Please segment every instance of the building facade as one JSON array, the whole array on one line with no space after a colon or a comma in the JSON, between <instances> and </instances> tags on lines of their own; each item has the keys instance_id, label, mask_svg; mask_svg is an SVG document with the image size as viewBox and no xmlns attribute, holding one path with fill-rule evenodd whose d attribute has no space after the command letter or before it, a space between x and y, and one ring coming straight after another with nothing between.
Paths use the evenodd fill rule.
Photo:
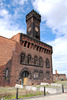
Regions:
<instances>
[{"instance_id":1,"label":"building facade","mask_svg":"<svg viewBox=\"0 0 67 100\"><path fill-rule=\"evenodd\" d=\"M36 11L32 10L26 17L27 29L27 34L19 33L11 38L9 39L5 38L0 36L0 86L14 86L16 83L24 85L29 85L40 84L42 82L46 82L50 83L53 82L53 77L52 60L52 46L49 45L40 41L40 27L41 17Z\"/></svg>"},{"instance_id":2,"label":"building facade","mask_svg":"<svg viewBox=\"0 0 67 100\"><path fill-rule=\"evenodd\" d=\"M53 81L62 81L66 80L66 74L61 74L57 73L57 70L55 70L55 74L53 74Z\"/></svg>"}]
</instances>

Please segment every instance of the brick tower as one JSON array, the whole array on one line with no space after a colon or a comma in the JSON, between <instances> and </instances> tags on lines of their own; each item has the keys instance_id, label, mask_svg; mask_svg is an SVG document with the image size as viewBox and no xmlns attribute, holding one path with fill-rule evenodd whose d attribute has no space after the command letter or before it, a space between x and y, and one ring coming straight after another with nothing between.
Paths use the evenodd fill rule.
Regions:
<instances>
[{"instance_id":1,"label":"brick tower","mask_svg":"<svg viewBox=\"0 0 67 100\"><path fill-rule=\"evenodd\" d=\"M32 10L29 14L28 13L26 17L27 27L27 35L28 35L37 39L40 40L40 27L41 17L36 11Z\"/></svg>"}]
</instances>

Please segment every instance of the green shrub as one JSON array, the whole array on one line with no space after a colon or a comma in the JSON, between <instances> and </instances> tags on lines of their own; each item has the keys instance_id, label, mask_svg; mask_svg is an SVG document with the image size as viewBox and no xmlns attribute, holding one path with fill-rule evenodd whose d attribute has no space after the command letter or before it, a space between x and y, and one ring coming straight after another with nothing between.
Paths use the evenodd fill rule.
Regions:
<instances>
[{"instance_id":1,"label":"green shrub","mask_svg":"<svg viewBox=\"0 0 67 100\"><path fill-rule=\"evenodd\" d=\"M62 81L64 81L63 77L61 80Z\"/></svg>"}]
</instances>

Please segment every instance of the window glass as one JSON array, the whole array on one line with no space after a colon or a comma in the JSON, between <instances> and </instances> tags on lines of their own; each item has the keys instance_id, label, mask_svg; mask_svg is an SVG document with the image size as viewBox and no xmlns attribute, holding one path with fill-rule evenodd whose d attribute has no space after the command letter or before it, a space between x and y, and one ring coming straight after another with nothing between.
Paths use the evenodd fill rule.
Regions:
<instances>
[{"instance_id":1,"label":"window glass","mask_svg":"<svg viewBox=\"0 0 67 100\"><path fill-rule=\"evenodd\" d=\"M50 66L49 60L47 58L46 60L46 67L49 68Z\"/></svg>"},{"instance_id":2,"label":"window glass","mask_svg":"<svg viewBox=\"0 0 67 100\"><path fill-rule=\"evenodd\" d=\"M43 64L42 58L40 56L39 61L39 65L42 66Z\"/></svg>"},{"instance_id":3,"label":"window glass","mask_svg":"<svg viewBox=\"0 0 67 100\"><path fill-rule=\"evenodd\" d=\"M8 69L6 69L6 75L5 75L7 79L8 75Z\"/></svg>"},{"instance_id":4,"label":"window glass","mask_svg":"<svg viewBox=\"0 0 67 100\"><path fill-rule=\"evenodd\" d=\"M25 58L25 54L23 52L21 55L20 61L23 62L24 62Z\"/></svg>"},{"instance_id":5,"label":"window glass","mask_svg":"<svg viewBox=\"0 0 67 100\"><path fill-rule=\"evenodd\" d=\"M28 61L26 62L30 63L31 61L31 55L28 55Z\"/></svg>"},{"instance_id":6,"label":"window glass","mask_svg":"<svg viewBox=\"0 0 67 100\"><path fill-rule=\"evenodd\" d=\"M36 66L37 62L37 56L35 56L34 59L34 63Z\"/></svg>"}]
</instances>

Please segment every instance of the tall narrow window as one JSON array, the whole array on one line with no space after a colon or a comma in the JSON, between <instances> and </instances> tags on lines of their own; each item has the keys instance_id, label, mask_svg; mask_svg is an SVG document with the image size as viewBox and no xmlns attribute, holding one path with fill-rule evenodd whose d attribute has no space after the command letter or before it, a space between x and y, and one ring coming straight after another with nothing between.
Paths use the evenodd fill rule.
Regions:
<instances>
[{"instance_id":1,"label":"tall narrow window","mask_svg":"<svg viewBox=\"0 0 67 100\"><path fill-rule=\"evenodd\" d=\"M9 82L10 77L9 79L10 76L9 73L9 69L7 67L5 70L5 79Z\"/></svg>"},{"instance_id":2,"label":"tall narrow window","mask_svg":"<svg viewBox=\"0 0 67 100\"><path fill-rule=\"evenodd\" d=\"M34 64L37 65L37 56L35 56L34 59Z\"/></svg>"},{"instance_id":3,"label":"tall narrow window","mask_svg":"<svg viewBox=\"0 0 67 100\"><path fill-rule=\"evenodd\" d=\"M22 62L23 63L25 59L25 53L21 53L20 62Z\"/></svg>"},{"instance_id":4,"label":"tall narrow window","mask_svg":"<svg viewBox=\"0 0 67 100\"><path fill-rule=\"evenodd\" d=\"M47 70L46 75L47 79L50 79L50 72L48 71Z\"/></svg>"},{"instance_id":5,"label":"tall narrow window","mask_svg":"<svg viewBox=\"0 0 67 100\"><path fill-rule=\"evenodd\" d=\"M42 66L43 65L43 61L41 57L39 59L39 65Z\"/></svg>"},{"instance_id":6,"label":"tall narrow window","mask_svg":"<svg viewBox=\"0 0 67 100\"><path fill-rule=\"evenodd\" d=\"M50 64L48 59L46 59L46 67L49 68L50 68Z\"/></svg>"},{"instance_id":7,"label":"tall narrow window","mask_svg":"<svg viewBox=\"0 0 67 100\"><path fill-rule=\"evenodd\" d=\"M5 76L7 79L8 75L8 67L5 72Z\"/></svg>"},{"instance_id":8,"label":"tall narrow window","mask_svg":"<svg viewBox=\"0 0 67 100\"><path fill-rule=\"evenodd\" d=\"M31 54L30 56L29 54L27 59L29 60L27 60L28 64L31 62Z\"/></svg>"}]
</instances>

